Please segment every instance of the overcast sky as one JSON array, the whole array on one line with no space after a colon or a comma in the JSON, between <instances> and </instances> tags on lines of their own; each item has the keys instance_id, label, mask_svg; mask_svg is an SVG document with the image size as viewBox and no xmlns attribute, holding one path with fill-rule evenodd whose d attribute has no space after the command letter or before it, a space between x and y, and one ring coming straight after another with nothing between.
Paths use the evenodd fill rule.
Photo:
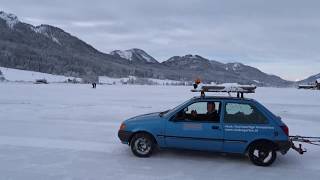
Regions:
<instances>
[{"instance_id":1,"label":"overcast sky","mask_svg":"<svg viewBox=\"0 0 320 180\"><path fill-rule=\"evenodd\" d=\"M158 60L163 61L174 55L198 54L209 59L225 62L239 62L260 68L264 72L278 75L285 79L292 80L302 79L313 74L320 73L320 1L314 0L224 0L103 0L0 0L0 10L15 14L23 21L34 25L47 24L57 26L87 42L99 50L107 53L115 49L141 48Z\"/></svg>"}]
</instances>

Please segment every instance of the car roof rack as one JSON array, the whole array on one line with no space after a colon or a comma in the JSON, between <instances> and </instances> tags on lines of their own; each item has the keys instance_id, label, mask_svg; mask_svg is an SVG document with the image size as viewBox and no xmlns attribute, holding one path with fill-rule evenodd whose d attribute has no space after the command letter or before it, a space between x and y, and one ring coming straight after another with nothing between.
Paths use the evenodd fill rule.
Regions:
<instances>
[{"instance_id":1,"label":"car roof rack","mask_svg":"<svg viewBox=\"0 0 320 180\"><path fill-rule=\"evenodd\" d=\"M242 85L230 83L228 84L210 85L203 85L200 87L197 86L200 84L194 84L194 89L190 90L193 92L199 92L201 93L201 97L203 97L205 96L205 92L211 92L224 93L224 92L229 94L230 97L231 95L231 93L237 93L237 97L240 98L244 98L244 93L255 93L255 89L258 88L254 85Z\"/></svg>"}]
</instances>

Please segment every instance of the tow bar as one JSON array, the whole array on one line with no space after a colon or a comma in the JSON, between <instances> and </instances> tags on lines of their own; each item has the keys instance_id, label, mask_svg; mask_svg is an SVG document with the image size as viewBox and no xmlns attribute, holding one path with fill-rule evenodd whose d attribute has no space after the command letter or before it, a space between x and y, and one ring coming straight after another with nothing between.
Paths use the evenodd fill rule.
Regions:
<instances>
[{"instance_id":1,"label":"tow bar","mask_svg":"<svg viewBox=\"0 0 320 180\"><path fill-rule=\"evenodd\" d=\"M296 135L298 136L289 136L291 144L291 148L298 152L299 154L303 154L308 151L304 148L303 148L301 143L305 143L314 145L319 146L320 146L320 137L312 137L304 136L300 136ZM294 142L300 142L298 146L295 145Z\"/></svg>"}]
</instances>

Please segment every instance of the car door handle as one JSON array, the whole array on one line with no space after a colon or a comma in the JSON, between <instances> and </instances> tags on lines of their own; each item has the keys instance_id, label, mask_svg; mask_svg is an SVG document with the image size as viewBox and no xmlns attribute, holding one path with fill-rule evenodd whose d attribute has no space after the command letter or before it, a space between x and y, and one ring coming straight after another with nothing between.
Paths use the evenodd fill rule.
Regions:
<instances>
[{"instance_id":1,"label":"car door handle","mask_svg":"<svg viewBox=\"0 0 320 180\"><path fill-rule=\"evenodd\" d=\"M220 128L219 126L212 126L212 129L216 130Z\"/></svg>"}]
</instances>

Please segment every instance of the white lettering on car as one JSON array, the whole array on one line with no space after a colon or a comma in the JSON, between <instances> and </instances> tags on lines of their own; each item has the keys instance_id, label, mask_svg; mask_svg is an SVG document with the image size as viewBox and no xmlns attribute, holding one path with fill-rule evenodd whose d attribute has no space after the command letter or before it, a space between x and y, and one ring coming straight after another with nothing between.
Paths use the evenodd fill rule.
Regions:
<instances>
[{"instance_id":1,"label":"white lettering on car","mask_svg":"<svg viewBox=\"0 0 320 180\"><path fill-rule=\"evenodd\" d=\"M256 133L260 131L258 130L274 130L274 127L270 126L262 126L246 125L225 125L224 128L225 131L242 132L249 132Z\"/></svg>"}]
</instances>

